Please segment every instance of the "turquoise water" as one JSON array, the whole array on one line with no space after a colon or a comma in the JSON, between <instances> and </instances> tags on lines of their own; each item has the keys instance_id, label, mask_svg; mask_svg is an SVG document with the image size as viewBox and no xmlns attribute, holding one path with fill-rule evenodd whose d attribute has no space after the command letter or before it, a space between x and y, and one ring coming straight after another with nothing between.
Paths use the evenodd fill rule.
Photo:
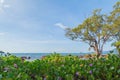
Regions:
<instances>
[{"instance_id":1,"label":"turquoise water","mask_svg":"<svg viewBox=\"0 0 120 80\"><path fill-rule=\"evenodd\" d=\"M43 58L41 57L44 56L52 54L53 53L12 53L12 55L14 55L18 57L24 57L22 56L31 57L32 60L37 59ZM77 55L75 56L85 55L87 53L71 53L71 55ZM59 53L64 56L65 55L69 55L69 53Z\"/></svg>"}]
</instances>

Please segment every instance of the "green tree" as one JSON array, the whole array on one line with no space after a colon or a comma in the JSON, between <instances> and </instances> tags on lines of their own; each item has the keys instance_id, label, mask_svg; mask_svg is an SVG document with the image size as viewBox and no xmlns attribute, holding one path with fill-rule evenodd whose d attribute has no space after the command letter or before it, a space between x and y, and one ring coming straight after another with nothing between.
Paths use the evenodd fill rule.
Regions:
<instances>
[{"instance_id":1,"label":"green tree","mask_svg":"<svg viewBox=\"0 0 120 80\"><path fill-rule=\"evenodd\" d=\"M114 46L115 46L120 56L120 41L116 41L118 42L115 42L111 45Z\"/></svg>"},{"instance_id":2,"label":"green tree","mask_svg":"<svg viewBox=\"0 0 120 80\"><path fill-rule=\"evenodd\" d=\"M90 48L92 48L99 57L101 55L103 51L103 47L106 42L111 40L110 37L111 37L110 33L111 35L111 30L110 30L111 28L109 24L108 25L108 20L106 19L108 19L106 15L102 14L101 13L101 9L96 9L98 10L94 10L92 16L91 16L84 20L84 22L76 27L71 29L72 28L67 28L66 31L66 36L72 40L85 42L85 43L89 44Z\"/></svg>"},{"instance_id":3,"label":"green tree","mask_svg":"<svg viewBox=\"0 0 120 80\"><path fill-rule=\"evenodd\" d=\"M112 34L115 41L112 45L115 46L119 53L120 56L120 1L118 2L113 6L113 10L110 15L109 18L109 20L108 21L112 28Z\"/></svg>"}]
</instances>

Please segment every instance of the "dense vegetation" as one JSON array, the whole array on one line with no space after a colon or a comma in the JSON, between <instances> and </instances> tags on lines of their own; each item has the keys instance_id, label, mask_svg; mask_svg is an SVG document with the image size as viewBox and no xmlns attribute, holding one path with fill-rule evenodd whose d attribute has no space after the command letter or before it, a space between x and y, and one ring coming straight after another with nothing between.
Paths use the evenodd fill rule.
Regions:
<instances>
[{"instance_id":1,"label":"dense vegetation","mask_svg":"<svg viewBox=\"0 0 120 80\"><path fill-rule=\"evenodd\" d=\"M101 52L102 54L104 44L109 41L113 40L115 42L111 45L115 46L118 51L119 55L120 55L120 1L114 5L113 10L110 14L110 15L101 14L99 9L94 11L92 16L88 17L83 23L72 29L68 28L66 34L66 36L73 40L81 41L85 42L89 44L90 48L93 48L97 55L88 55L88 58L80 58L77 56L67 55L69 56L62 56L59 54L55 54L49 55L45 57L40 60L39 59L32 61L27 61L22 58L19 58L15 56L9 55L8 57L7 55L3 56L4 52L2 51L0 51L0 80L120 80L120 56L114 54L109 54L104 57L101 57Z\"/></svg>"},{"instance_id":2,"label":"dense vegetation","mask_svg":"<svg viewBox=\"0 0 120 80\"><path fill-rule=\"evenodd\" d=\"M52 54L50 55L49 55L40 60L35 60L30 62L20 58L14 56L0 57L0 80L120 80L120 60L119 56L112 54L107 55L106 58L100 57L102 58L96 58L94 55L93 58L87 59L82 59L77 56L72 56L70 55L66 56L62 56L59 54Z\"/></svg>"}]
</instances>

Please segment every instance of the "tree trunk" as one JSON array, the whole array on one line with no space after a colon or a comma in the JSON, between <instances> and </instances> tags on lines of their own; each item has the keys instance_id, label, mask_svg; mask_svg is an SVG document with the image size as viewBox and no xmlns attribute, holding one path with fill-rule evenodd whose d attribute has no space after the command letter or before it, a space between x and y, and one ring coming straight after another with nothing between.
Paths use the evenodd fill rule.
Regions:
<instances>
[{"instance_id":1,"label":"tree trunk","mask_svg":"<svg viewBox=\"0 0 120 80\"><path fill-rule=\"evenodd\" d=\"M97 55L98 58L101 54L102 52L103 51L98 48L98 46L97 41L96 43L96 40L94 45L90 45L90 47L92 47Z\"/></svg>"},{"instance_id":2,"label":"tree trunk","mask_svg":"<svg viewBox=\"0 0 120 80\"><path fill-rule=\"evenodd\" d=\"M99 50L97 42L95 40L95 47L94 48L96 49L94 49L97 55L98 58L101 54L101 51Z\"/></svg>"},{"instance_id":3,"label":"tree trunk","mask_svg":"<svg viewBox=\"0 0 120 80\"><path fill-rule=\"evenodd\" d=\"M97 53L97 59L101 54L101 53L97 47L95 50L96 55Z\"/></svg>"}]
</instances>

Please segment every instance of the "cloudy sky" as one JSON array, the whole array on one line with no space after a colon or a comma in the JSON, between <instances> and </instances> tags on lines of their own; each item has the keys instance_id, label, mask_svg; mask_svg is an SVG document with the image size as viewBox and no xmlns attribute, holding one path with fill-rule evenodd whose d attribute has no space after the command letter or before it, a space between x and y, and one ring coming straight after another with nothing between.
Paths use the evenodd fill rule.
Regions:
<instances>
[{"instance_id":1,"label":"cloudy sky","mask_svg":"<svg viewBox=\"0 0 120 80\"><path fill-rule=\"evenodd\" d=\"M119 0L0 0L0 50L2 50L6 52L33 52L37 53L42 52L71 52L69 53L76 52L88 52L88 45L81 42L75 42L70 40L66 38L64 34L65 34L64 29L67 27L74 27L83 22L84 19L89 16L94 9L101 8L103 9L102 13L107 13L111 11L112 10L112 6ZM111 49L110 45L107 44L104 50L109 50Z\"/></svg>"}]
</instances>

